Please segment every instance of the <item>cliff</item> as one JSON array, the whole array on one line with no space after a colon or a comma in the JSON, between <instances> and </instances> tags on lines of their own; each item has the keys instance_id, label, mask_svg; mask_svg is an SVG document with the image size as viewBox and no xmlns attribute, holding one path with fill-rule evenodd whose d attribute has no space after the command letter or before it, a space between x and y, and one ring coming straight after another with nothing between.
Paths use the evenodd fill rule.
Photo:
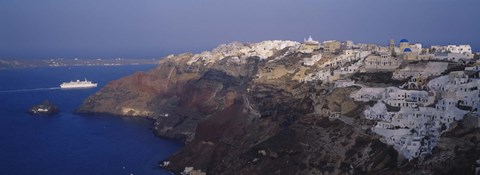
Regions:
<instances>
[{"instance_id":1,"label":"cliff","mask_svg":"<svg viewBox=\"0 0 480 175\"><path fill-rule=\"evenodd\" d=\"M325 81L302 81L308 76L322 67L321 61L312 66L303 66L303 60L323 52L319 49L312 52L301 52L300 42L271 41L251 44L234 43L220 46L212 51L199 54L182 54L161 59L158 67L150 71L137 73L109 83L98 92L87 98L77 111L81 113L103 113L135 117L147 117L155 120L155 131L161 136L183 140L186 146L169 158L170 163L166 168L180 174L187 167L213 174L425 174L471 173L476 160L480 158L478 141L480 130L476 127L451 126L448 131L443 133L437 146L430 155L408 160L371 129L377 122L365 118L363 111L375 103L358 101L351 98L351 94L359 90L364 85L348 86L336 86ZM392 73L378 75L366 73L349 75L363 84L370 84L397 85L406 81L386 81L385 76L391 77ZM333 70L344 66L340 64L327 68Z\"/></svg>"}]
</instances>

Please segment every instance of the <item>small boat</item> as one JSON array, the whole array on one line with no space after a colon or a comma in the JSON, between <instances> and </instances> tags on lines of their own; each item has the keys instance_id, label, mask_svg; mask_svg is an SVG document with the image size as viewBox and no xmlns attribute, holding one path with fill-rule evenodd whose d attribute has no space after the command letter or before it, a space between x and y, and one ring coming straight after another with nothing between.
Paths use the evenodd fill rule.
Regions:
<instances>
[{"instance_id":1,"label":"small boat","mask_svg":"<svg viewBox=\"0 0 480 175\"><path fill-rule=\"evenodd\" d=\"M77 80L75 81L65 82L60 85L61 90L62 89L66 89L81 88L92 88L97 87L97 83L93 83L91 82L86 79L83 81Z\"/></svg>"}]
</instances>

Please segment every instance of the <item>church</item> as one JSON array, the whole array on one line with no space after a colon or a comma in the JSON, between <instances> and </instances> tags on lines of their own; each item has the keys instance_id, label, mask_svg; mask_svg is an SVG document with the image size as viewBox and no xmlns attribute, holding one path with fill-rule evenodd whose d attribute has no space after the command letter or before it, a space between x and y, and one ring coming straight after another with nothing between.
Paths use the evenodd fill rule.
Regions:
<instances>
[{"instance_id":1,"label":"church","mask_svg":"<svg viewBox=\"0 0 480 175\"><path fill-rule=\"evenodd\" d=\"M389 45L389 49L393 57L394 56L398 56L402 58L404 60L409 60L414 61L412 60L417 60L418 55L422 52L422 45L420 44L410 44L408 40L406 39L401 39L399 45L399 47L395 47L395 41L392 39L391 38Z\"/></svg>"}]
</instances>

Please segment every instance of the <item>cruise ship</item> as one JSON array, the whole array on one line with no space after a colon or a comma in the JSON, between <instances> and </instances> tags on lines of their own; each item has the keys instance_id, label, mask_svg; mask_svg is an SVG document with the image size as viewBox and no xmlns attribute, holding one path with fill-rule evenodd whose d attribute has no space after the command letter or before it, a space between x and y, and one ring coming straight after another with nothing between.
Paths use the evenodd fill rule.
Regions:
<instances>
[{"instance_id":1,"label":"cruise ship","mask_svg":"<svg viewBox=\"0 0 480 175\"><path fill-rule=\"evenodd\" d=\"M81 88L90 88L97 87L97 83L92 83L91 81L87 81L86 79L83 81L77 80L75 81L65 82L60 85L60 88L63 89Z\"/></svg>"}]
</instances>

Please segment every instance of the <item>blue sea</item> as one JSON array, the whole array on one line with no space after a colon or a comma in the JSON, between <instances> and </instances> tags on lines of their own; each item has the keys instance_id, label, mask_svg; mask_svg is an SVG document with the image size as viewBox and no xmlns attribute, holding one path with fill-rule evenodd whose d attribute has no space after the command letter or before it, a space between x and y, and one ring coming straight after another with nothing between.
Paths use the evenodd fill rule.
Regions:
<instances>
[{"instance_id":1,"label":"blue sea","mask_svg":"<svg viewBox=\"0 0 480 175\"><path fill-rule=\"evenodd\" d=\"M170 174L166 171L158 167L158 161L165 159L179 149L182 145L177 142L156 137L151 130L154 122L144 119L102 115L81 115L72 113L79 107L85 98L95 93L108 82L139 71L146 71L154 67L154 65L139 65L137 66L85 67L53 67L0 70L0 175L22 175L27 174L70 175L101 174L124 175L137 174L141 175L156 174ZM61 112L53 116L33 116L27 113L28 108L44 100L49 100L60 108ZM97 88L72 90L62 90L57 88L62 82L86 78L99 84Z\"/></svg>"}]
</instances>

